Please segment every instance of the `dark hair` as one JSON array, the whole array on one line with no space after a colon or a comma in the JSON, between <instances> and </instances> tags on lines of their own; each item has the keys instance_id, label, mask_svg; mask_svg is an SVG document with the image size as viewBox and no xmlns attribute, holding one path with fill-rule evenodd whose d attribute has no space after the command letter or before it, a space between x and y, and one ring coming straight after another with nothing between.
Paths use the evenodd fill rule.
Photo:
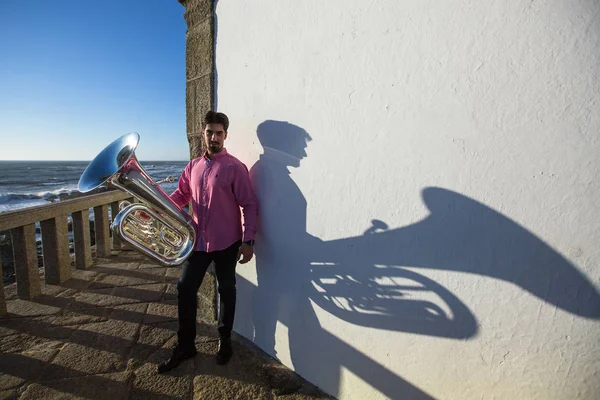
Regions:
<instances>
[{"instance_id":1,"label":"dark hair","mask_svg":"<svg viewBox=\"0 0 600 400\"><path fill-rule=\"evenodd\" d=\"M221 124L223 125L224 131L228 131L229 121L228 117L223 113L219 112L216 112L211 110L206 113L203 120L203 125L205 128L207 124Z\"/></svg>"}]
</instances>

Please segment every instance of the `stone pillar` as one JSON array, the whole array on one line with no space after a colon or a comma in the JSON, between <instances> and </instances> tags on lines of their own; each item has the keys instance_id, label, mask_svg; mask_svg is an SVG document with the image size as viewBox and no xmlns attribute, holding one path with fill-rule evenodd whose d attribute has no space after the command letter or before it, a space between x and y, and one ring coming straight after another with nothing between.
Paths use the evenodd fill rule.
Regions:
<instances>
[{"instance_id":1,"label":"stone pillar","mask_svg":"<svg viewBox=\"0 0 600 400\"><path fill-rule=\"evenodd\" d=\"M29 300L34 298L41 294L41 290L40 275L38 269L38 262L36 242L36 229L35 224L30 224L12 229L11 230L12 241L13 247L13 257L15 265L16 278L17 282L17 294L19 298Z\"/></svg>"},{"instance_id":2,"label":"stone pillar","mask_svg":"<svg viewBox=\"0 0 600 400\"><path fill-rule=\"evenodd\" d=\"M202 138L202 118L205 113L214 108L215 86L214 11L214 0L178 0L185 8L184 18L188 27L186 37L186 117L187 135L190 151L190 160L204 154L205 148ZM216 279L212 265L199 290L199 317L205 320L216 320L217 310L217 300Z\"/></svg>"},{"instance_id":3,"label":"stone pillar","mask_svg":"<svg viewBox=\"0 0 600 400\"><path fill-rule=\"evenodd\" d=\"M90 244L91 241L90 234L89 213L88 208L84 210L75 212L72 213L75 260L75 265L77 269L86 269L92 265L92 258Z\"/></svg>"},{"instance_id":4,"label":"stone pillar","mask_svg":"<svg viewBox=\"0 0 600 400\"><path fill-rule=\"evenodd\" d=\"M121 249L121 241L119 237L113 232L112 237L112 242L111 246L112 250L120 251ZM110 204L111 214L111 223L114 221L116 216L119 212L119 202L114 202Z\"/></svg>"},{"instance_id":5,"label":"stone pillar","mask_svg":"<svg viewBox=\"0 0 600 400\"><path fill-rule=\"evenodd\" d=\"M111 253L111 249L110 230L108 218L108 204L107 204L94 207L94 221L95 235L96 255L97 257L106 258L110 257Z\"/></svg>"},{"instance_id":6,"label":"stone pillar","mask_svg":"<svg viewBox=\"0 0 600 400\"><path fill-rule=\"evenodd\" d=\"M215 62L214 57L215 52L214 45L214 0L178 0L186 9L184 17L188 27L186 37L186 114L187 136L190 148L190 159L195 158L203 154L205 149L201 134L202 128L202 116L214 107Z\"/></svg>"},{"instance_id":7,"label":"stone pillar","mask_svg":"<svg viewBox=\"0 0 600 400\"><path fill-rule=\"evenodd\" d=\"M8 315L7 314L7 309L4 291L4 286L3 282L0 282L0 316ZM2 263L0 258L0 273L2 270Z\"/></svg>"},{"instance_id":8,"label":"stone pillar","mask_svg":"<svg viewBox=\"0 0 600 400\"><path fill-rule=\"evenodd\" d=\"M63 215L40 222L42 238L43 257L45 272L45 280L47 284L58 285L71 278L71 262L69 250L68 220L67 215Z\"/></svg>"}]
</instances>

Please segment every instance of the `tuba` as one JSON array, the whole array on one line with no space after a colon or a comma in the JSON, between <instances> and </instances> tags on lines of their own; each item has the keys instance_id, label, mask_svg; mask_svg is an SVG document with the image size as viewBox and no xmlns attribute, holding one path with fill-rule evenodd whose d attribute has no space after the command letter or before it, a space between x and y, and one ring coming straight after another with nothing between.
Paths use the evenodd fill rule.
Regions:
<instances>
[{"instance_id":1,"label":"tuba","mask_svg":"<svg viewBox=\"0 0 600 400\"><path fill-rule=\"evenodd\" d=\"M80 178L77 189L84 194L104 184L125 191L142 202L132 203L124 201L119 204L119 212L113 219L111 230L115 235L138 251L166 266L174 266L183 263L193 252L196 238L194 223L190 215L175 204L159 185L145 171L140 165L134 154L140 138L137 133L130 133L122 136L103 149L86 168Z\"/></svg>"}]
</instances>

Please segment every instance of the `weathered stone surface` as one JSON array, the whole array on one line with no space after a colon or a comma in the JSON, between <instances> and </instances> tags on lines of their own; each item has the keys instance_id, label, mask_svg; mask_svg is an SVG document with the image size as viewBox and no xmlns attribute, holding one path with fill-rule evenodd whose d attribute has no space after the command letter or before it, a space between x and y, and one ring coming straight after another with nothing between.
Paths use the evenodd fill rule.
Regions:
<instances>
[{"instance_id":1,"label":"weathered stone surface","mask_svg":"<svg viewBox=\"0 0 600 400\"><path fill-rule=\"evenodd\" d=\"M8 390L0 390L0 399L7 400L17 400L19 397L18 393L16 389L12 389Z\"/></svg>"},{"instance_id":2,"label":"weathered stone surface","mask_svg":"<svg viewBox=\"0 0 600 400\"><path fill-rule=\"evenodd\" d=\"M153 282L161 282L165 280L166 274L168 270L173 269L173 267L162 267L158 266L153 268L147 267L147 264L142 264L136 272L137 276L142 279L146 279Z\"/></svg>"},{"instance_id":3,"label":"weathered stone surface","mask_svg":"<svg viewBox=\"0 0 600 400\"><path fill-rule=\"evenodd\" d=\"M190 0L185 2L186 10L185 16L188 27L186 46L186 117L187 133L190 150L190 158L196 158L204 153L205 145L201 136L203 115L213 107L214 99L214 42L213 37L214 27L213 2L206 0Z\"/></svg>"},{"instance_id":4,"label":"weathered stone surface","mask_svg":"<svg viewBox=\"0 0 600 400\"><path fill-rule=\"evenodd\" d=\"M234 355L228 364L219 368L215 368L215 356L217 349L217 342L209 342L199 347L210 347L210 357L196 357L196 364L194 386L194 392L195 398L201 399L208 398L219 398L254 399L270 397L270 389L265 378L261 375L261 371L253 360L247 360L246 353L241 350L238 344L234 342Z\"/></svg>"},{"instance_id":5,"label":"weathered stone surface","mask_svg":"<svg viewBox=\"0 0 600 400\"><path fill-rule=\"evenodd\" d=\"M99 272L108 272L112 271L115 273L120 273L125 270L137 270L140 266L140 262L124 255L119 257L110 258L99 260L94 264L95 270ZM123 254L128 254L130 253L123 252Z\"/></svg>"},{"instance_id":6,"label":"weathered stone surface","mask_svg":"<svg viewBox=\"0 0 600 400\"><path fill-rule=\"evenodd\" d=\"M187 82L186 93L186 111L187 121L188 137L196 135L201 140L202 124L202 120L205 113L211 109L213 100L212 97L213 77L211 73L207 75L204 75ZM194 156L197 157L202 154L199 154Z\"/></svg>"},{"instance_id":7,"label":"weathered stone surface","mask_svg":"<svg viewBox=\"0 0 600 400\"><path fill-rule=\"evenodd\" d=\"M69 249L68 220L66 214L54 218L42 221L40 223L42 238L43 258L45 273L45 281L49 284L59 284L65 281L71 277L71 269Z\"/></svg>"},{"instance_id":8,"label":"weathered stone surface","mask_svg":"<svg viewBox=\"0 0 600 400\"><path fill-rule=\"evenodd\" d=\"M140 263L130 259L126 259L121 262L115 262L111 259L104 259L95 263L95 268L94 270L100 273L104 273L123 274L125 270L130 270L128 271L137 270L139 267Z\"/></svg>"},{"instance_id":9,"label":"weathered stone surface","mask_svg":"<svg viewBox=\"0 0 600 400\"><path fill-rule=\"evenodd\" d=\"M132 353L129 364L127 369L135 369L136 378L133 383L132 394L133 398L160 398L160 396L172 396L176 398L191 398L194 367L194 359L186 360L176 369L166 374L157 374L155 366L170 356L172 347L176 344L177 338L175 333L177 329L177 322L173 321L142 327L137 345ZM153 393L155 397L149 397L144 393Z\"/></svg>"},{"instance_id":10,"label":"weathered stone surface","mask_svg":"<svg viewBox=\"0 0 600 400\"><path fill-rule=\"evenodd\" d=\"M104 272L98 273L93 265L89 271L78 271L80 282L76 286L82 288L65 287L72 279L61 285L42 285L42 294L33 301L17 300L13 289L7 288L7 293L11 293L7 304L19 313L0 318L0 392L4 396L18 395L26 399L48 398L173 399L177 398L218 399L241 398L264 399L275 398L304 399L320 397L320 392L309 392L315 388L305 382L299 387L296 376L258 350L253 350L252 345L235 335L235 355L226 367L216 365L217 330L213 318L207 323L198 322L196 343L199 353L195 358L187 360L174 370L164 375L157 374L156 365L168 357L177 340L177 308L175 284L162 282L140 285L87 289L90 281L106 275L106 269L115 274L124 274L127 279L132 272L143 272L146 279L152 276L162 279L161 267L148 266L142 270L106 266ZM208 314L200 301L199 316ZM40 313L45 315L33 317L23 316ZM155 301L141 301L145 298L160 299Z\"/></svg>"},{"instance_id":11,"label":"weathered stone surface","mask_svg":"<svg viewBox=\"0 0 600 400\"><path fill-rule=\"evenodd\" d=\"M95 234L97 255L99 257L110 257L112 243L110 237L110 232L108 216L108 204L105 204L94 207Z\"/></svg>"},{"instance_id":12,"label":"weathered stone surface","mask_svg":"<svg viewBox=\"0 0 600 400\"><path fill-rule=\"evenodd\" d=\"M117 251L117 254L121 249L122 244L118 235L111 234L111 249ZM112 202L111 204L110 202L111 219L111 223L114 221L115 217L119 212L119 202ZM112 251L111 254L112 256Z\"/></svg>"},{"instance_id":13,"label":"weathered stone surface","mask_svg":"<svg viewBox=\"0 0 600 400\"><path fill-rule=\"evenodd\" d=\"M47 319L49 323L55 326L70 326L77 327L86 324L108 321L111 309L99 308L86 310L85 313L63 310L60 314L50 317Z\"/></svg>"},{"instance_id":14,"label":"weathered stone surface","mask_svg":"<svg viewBox=\"0 0 600 400\"><path fill-rule=\"evenodd\" d=\"M188 28L186 46L186 76L188 82L205 75L213 73L214 59L212 31L212 20L209 18L197 23L194 27Z\"/></svg>"},{"instance_id":15,"label":"weathered stone surface","mask_svg":"<svg viewBox=\"0 0 600 400\"><path fill-rule=\"evenodd\" d=\"M134 340L138 333L139 327L138 323L119 320L107 320L109 321L88 324L80 327L73 334L69 339L69 343L76 343L84 346L102 351L107 351L119 356L124 357L133 346Z\"/></svg>"},{"instance_id":16,"label":"weathered stone surface","mask_svg":"<svg viewBox=\"0 0 600 400\"><path fill-rule=\"evenodd\" d=\"M75 257L75 265L77 269L87 269L92 263L92 258L90 246L90 234L89 215L87 210L83 211L72 212Z\"/></svg>"},{"instance_id":17,"label":"weathered stone surface","mask_svg":"<svg viewBox=\"0 0 600 400\"><path fill-rule=\"evenodd\" d=\"M3 283L0 287L0 316L3 316L7 314L6 301ZM2 263L0 259L0 271L2 271Z\"/></svg>"},{"instance_id":18,"label":"weathered stone surface","mask_svg":"<svg viewBox=\"0 0 600 400\"><path fill-rule=\"evenodd\" d=\"M64 286L76 289L81 289L86 286L90 284L100 273L98 271L80 270L72 270L72 277L68 282L61 284ZM82 288L81 284L85 285Z\"/></svg>"},{"instance_id":19,"label":"weathered stone surface","mask_svg":"<svg viewBox=\"0 0 600 400\"><path fill-rule=\"evenodd\" d=\"M39 276L37 257L37 249L35 239L35 224L18 227L11 230L11 234L13 247L17 284L17 294L22 299L33 299L41 293L41 286Z\"/></svg>"},{"instance_id":20,"label":"weathered stone surface","mask_svg":"<svg viewBox=\"0 0 600 400\"><path fill-rule=\"evenodd\" d=\"M48 340L36 336L22 333L24 334L18 334L2 337L2 340L0 342L0 353L17 352L21 352L33 346L38 345L47 341Z\"/></svg>"},{"instance_id":21,"label":"weathered stone surface","mask_svg":"<svg viewBox=\"0 0 600 400\"><path fill-rule=\"evenodd\" d=\"M68 307L73 301L73 297L75 293L62 292L55 295L54 296L45 294L40 295L36 300L36 303L47 306L52 307L63 309Z\"/></svg>"},{"instance_id":22,"label":"weathered stone surface","mask_svg":"<svg viewBox=\"0 0 600 400\"><path fill-rule=\"evenodd\" d=\"M217 296L216 276L211 273L207 273L199 290L198 295L198 318L205 321L215 321L217 317L217 306L216 302Z\"/></svg>"},{"instance_id":23,"label":"weathered stone surface","mask_svg":"<svg viewBox=\"0 0 600 400\"><path fill-rule=\"evenodd\" d=\"M135 369L148 362L154 362L159 363L162 359L164 352L160 349L171 349L176 343L177 339L176 335L178 324L176 321L170 321L149 325L142 325L140 331L138 339L129 357L127 370L131 370ZM154 361L149 361L152 356Z\"/></svg>"},{"instance_id":24,"label":"weathered stone surface","mask_svg":"<svg viewBox=\"0 0 600 400\"><path fill-rule=\"evenodd\" d=\"M156 357L152 358L151 362L143 364L136 370L131 393L132 398L139 399L153 399L161 398L177 399L175 398L187 399L192 397L193 381L194 359L188 359L183 362L174 370L166 374L157 374L156 369L156 364L169 356L171 350L165 349L156 353Z\"/></svg>"},{"instance_id":25,"label":"weathered stone surface","mask_svg":"<svg viewBox=\"0 0 600 400\"><path fill-rule=\"evenodd\" d=\"M112 295L114 288L110 287L109 288L99 289L89 289L85 292L79 293L73 297L75 301L69 305L69 308L74 310L78 309L96 307L108 307L121 305L131 303L130 299L118 297Z\"/></svg>"},{"instance_id":26,"label":"weathered stone surface","mask_svg":"<svg viewBox=\"0 0 600 400\"><path fill-rule=\"evenodd\" d=\"M166 284L158 283L160 284L153 284L137 285L134 287L116 287L114 290L113 295L129 299L130 301L149 302L157 302L162 300L166 286Z\"/></svg>"},{"instance_id":27,"label":"weathered stone surface","mask_svg":"<svg viewBox=\"0 0 600 400\"><path fill-rule=\"evenodd\" d=\"M180 268L168 268L165 275L165 281L169 283L173 283L176 284L180 278L181 270Z\"/></svg>"},{"instance_id":28,"label":"weathered stone surface","mask_svg":"<svg viewBox=\"0 0 600 400\"><path fill-rule=\"evenodd\" d=\"M165 268L170 269L175 268L179 268L177 267L164 267L158 264L151 262L143 262L139 264L139 269L148 269Z\"/></svg>"},{"instance_id":29,"label":"weathered stone surface","mask_svg":"<svg viewBox=\"0 0 600 400\"><path fill-rule=\"evenodd\" d=\"M76 290L57 285L46 284L42 286L42 295L34 301L38 301L45 296L48 297L68 297L72 296L78 292Z\"/></svg>"},{"instance_id":30,"label":"weathered stone surface","mask_svg":"<svg viewBox=\"0 0 600 400\"><path fill-rule=\"evenodd\" d=\"M127 372L104 374L55 381L29 385L19 400L60 399L107 399L116 400L128 398L128 382L131 378L131 373Z\"/></svg>"},{"instance_id":31,"label":"weathered stone surface","mask_svg":"<svg viewBox=\"0 0 600 400\"><path fill-rule=\"evenodd\" d=\"M127 363L127 356L133 345L138 329L138 324L119 321L110 320L106 322L88 324L74 332L65 346L54 360L52 364L63 368L49 368L44 371L43 380L61 379L60 373L65 370L70 370L70 376L99 374L116 372L125 370Z\"/></svg>"},{"instance_id":32,"label":"weathered stone surface","mask_svg":"<svg viewBox=\"0 0 600 400\"><path fill-rule=\"evenodd\" d=\"M28 316L36 316L56 314L62 310L56 307L46 305L26 300L17 299L8 303L7 308L10 316L21 316L19 317Z\"/></svg>"},{"instance_id":33,"label":"weathered stone surface","mask_svg":"<svg viewBox=\"0 0 600 400\"><path fill-rule=\"evenodd\" d=\"M185 6L185 12L184 17L186 21L188 27L192 27L208 18L212 18L213 14L213 1L209 0L179 0L180 3ZM212 32L211 35L212 38Z\"/></svg>"},{"instance_id":34,"label":"weathered stone surface","mask_svg":"<svg viewBox=\"0 0 600 400\"><path fill-rule=\"evenodd\" d=\"M160 282L164 281L165 274L167 270L167 267L143 268L138 268L139 263L126 263L113 265L109 267L103 264L96 266L95 270L103 273L89 286L95 288L113 286L130 286L146 284Z\"/></svg>"},{"instance_id":35,"label":"weathered stone surface","mask_svg":"<svg viewBox=\"0 0 600 400\"><path fill-rule=\"evenodd\" d=\"M144 317L143 322L145 324L153 324L161 322L165 322L178 319L178 312L177 301L172 300L159 303L151 303L148 308L148 310Z\"/></svg>"},{"instance_id":36,"label":"weathered stone surface","mask_svg":"<svg viewBox=\"0 0 600 400\"><path fill-rule=\"evenodd\" d=\"M13 300L18 298L17 294L16 283L14 283L4 287L6 301Z\"/></svg>"},{"instance_id":37,"label":"weathered stone surface","mask_svg":"<svg viewBox=\"0 0 600 400\"><path fill-rule=\"evenodd\" d=\"M190 149L190 158L195 158L199 157L204 153L205 149L205 145L203 140L201 136L197 134L195 135L188 135L188 141Z\"/></svg>"},{"instance_id":38,"label":"weathered stone surface","mask_svg":"<svg viewBox=\"0 0 600 400\"><path fill-rule=\"evenodd\" d=\"M109 318L113 320L124 321L131 323L140 324L145 318L149 303L136 303L134 304L129 304L115 307L111 309L109 314Z\"/></svg>"},{"instance_id":39,"label":"weathered stone surface","mask_svg":"<svg viewBox=\"0 0 600 400\"><path fill-rule=\"evenodd\" d=\"M103 274L96 279L90 286L92 288L96 288L114 286L131 286L140 285L163 281L163 276L149 274L139 273L136 271L128 271L117 274L113 273L109 274Z\"/></svg>"},{"instance_id":40,"label":"weathered stone surface","mask_svg":"<svg viewBox=\"0 0 600 400\"><path fill-rule=\"evenodd\" d=\"M2 367L0 370L0 390L15 388L27 381L34 380L39 376L42 371L55 356L59 350L60 342L45 342L32 347L20 354L12 353L0 354L0 364Z\"/></svg>"},{"instance_id":41,"label":"weathered stone surface","mask_svg":"<svg viewBox=\"0 0 600 400\"><path fill-rule=\"evenodd\" d=\"M64 339L70 337L74 329L64 327L59 325L55 325L52 323L53 317L41 317L39 318L13 318L4 320L0 320L0 337L4 340L10 340L7 336L16 335L22 335L21 340L26 341L28 340L23 337L23 335L31 336L32 339L42 338L51 340L58 339Z\"/></svg>"},{"instance_id":42,"label":"weathered stone surface","mask_svg":"<svg viewBox=\"0 0 600 400\"><path fill-rule=\"evenodd\" d=\"M262 399L273 397L268 387L255 384L255 383L241 381L237 379L239 377L208 376L204 375L197 375L194 380L194 399L216 399L225 398L245 400Z\"/></svg>"},{"instance_id":43,"label":"weathered stone surface","mask_svg":"<svg viewBox=\"0 0 600 400\"><path fill-rule=\"evenodd\" d=\"M125 262L134 260L138 262L149 263L154 262L150 258L128 247L127 247L118 252L117 256L114 255L110 257L111 262Z\"/></svg>"}]
</instances>

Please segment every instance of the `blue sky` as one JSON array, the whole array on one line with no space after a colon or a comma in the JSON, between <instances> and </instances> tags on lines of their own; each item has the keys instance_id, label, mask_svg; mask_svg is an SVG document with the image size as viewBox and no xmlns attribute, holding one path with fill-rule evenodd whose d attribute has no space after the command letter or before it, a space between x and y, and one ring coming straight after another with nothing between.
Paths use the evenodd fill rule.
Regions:
<instances>
[{"instance_id":1,"label":"blue sky","mask_svg":"<svg viewBox=\"0 0 600 400\"><path fill-rule=\"evenodd\" d=\"M187 160L189 156L185 120L185 40L186 26L183 16L185 9L175 0L52 0L0 0L0 160L89 160L116 138L128 132L138 132L141 137L137 152L139 160Z\"/></svg>"}]
</instances>

